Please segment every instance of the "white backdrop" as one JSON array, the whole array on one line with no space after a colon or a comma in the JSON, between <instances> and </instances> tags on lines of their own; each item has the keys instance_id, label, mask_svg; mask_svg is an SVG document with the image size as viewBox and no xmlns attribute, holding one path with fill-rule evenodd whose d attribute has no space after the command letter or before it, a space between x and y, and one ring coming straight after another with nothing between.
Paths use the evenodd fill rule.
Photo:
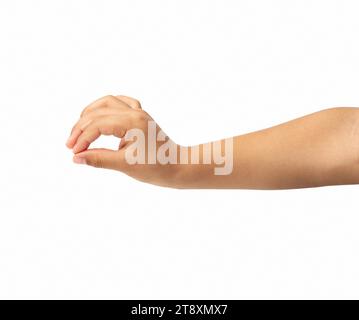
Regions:
<instances>
[{"instance_id":1,"label":"white backdrop","mask_svg":"<svg viewBox=\"0 0 359 320\"><path fill-rule=\"evenodd\" d=\"M193 144L247 132L276 124L329 106L358 106L359 44L358 1L278 1L37 1L0 0L0 135L1 139L0 178L0 298L153 298L214 298L359 298L359 236L358 187L352 186L288 191L198 190L171 190L143 184L117 172L73 165L71 152L63 145L82 108L93 100L108 94L123 94L135 97L177 143Z\"/></svg>"}]
</instances>

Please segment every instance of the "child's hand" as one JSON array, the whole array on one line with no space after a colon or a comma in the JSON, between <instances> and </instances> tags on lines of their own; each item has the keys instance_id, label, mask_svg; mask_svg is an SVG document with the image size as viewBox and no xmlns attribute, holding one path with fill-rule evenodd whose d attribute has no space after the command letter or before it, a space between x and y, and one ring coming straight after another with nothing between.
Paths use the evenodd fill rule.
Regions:
<instances>
[{"instance_id":1,"label":"child's hand","mask_svg":"<svg viewBox=\"0 0 359 320\"><path fill-rule=\"evenodd\" d=\"M178 166L174 165L152 164L134 164L126 158L126 151L137 141L125 141L124 137L130 129L142 130L147 145L148 135L148 126L151 125L157 134L161 130L147 113L141 109L140 103L136 100L132 98L124 96L106 96L94 102L84 109L78 121L74 126L66 145L73 150L74 154L73 161L79 164L85 164L96 167L118 170L123 172L139 180L165 186L174 186L175 177ZM91 143L95 141L100 135L113 135L122 139L118 150L98 149L88 149ZM156 156L148 150L148 146L144 146L146 160L152 156ZM156 153L161 144L156 143L151 152ZM167 138L166 141L177 148L176 144Z\"/></svg>"},{"instance_id":2,"label":"child's hand","mask_svg":"<svg viewBox=\"0 0 359 320\"><path fill-rule=\"evenodd\" d=\"M67 143L74 153L74 162L104 168L119 170L139 180L163 186L182 188L231 188L276 189L312 187L328 185L359 183L358 150L357 142L359 138L359 108L336 108L324 110L271 128L215 142L189 147L181 147L168 138L148 114L142 110L138 100L123 96L107 96L94 102L83 111L79 120L74 127ZM102 134L116 136L122 139L118 150L98 149L88 149L91 143Z\"/></svg>"}]
</instances>

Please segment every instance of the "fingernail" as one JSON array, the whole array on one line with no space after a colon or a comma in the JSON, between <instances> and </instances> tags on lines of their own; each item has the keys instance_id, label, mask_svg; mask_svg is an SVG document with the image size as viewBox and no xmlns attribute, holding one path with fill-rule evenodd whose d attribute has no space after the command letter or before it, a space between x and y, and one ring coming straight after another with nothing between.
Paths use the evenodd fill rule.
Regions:
<instances>
[{"instance_id":1,"label":"fingernail","mask_svg":"<svg viewBox=\"0 0 359 320\"><path fill-rule=\"evenodd\" d=\"M85 158L77 156L76 155L73 159L73 162L77 164L85 164L87 163Z\"/></svg>"}]
</instances>

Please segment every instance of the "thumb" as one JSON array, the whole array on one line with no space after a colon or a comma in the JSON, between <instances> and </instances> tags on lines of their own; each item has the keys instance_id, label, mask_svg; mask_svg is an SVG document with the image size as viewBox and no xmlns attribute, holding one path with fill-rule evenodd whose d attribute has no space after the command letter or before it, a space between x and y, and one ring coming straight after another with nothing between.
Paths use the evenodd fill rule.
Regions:
<instances>
[{"instance_id":1,"label":"thumb","mask_svg":"<svg viewBox=\"0 0 359 320\"><path fill-rule=\"evenodd\" d=\"M110 169L119 170L121 162L120 153L121 152L107 149L90 149L85 151L75 154L73 158L73 162L79 164L87 164L87 165L99 168L105 168Z\"/></svg>"}]
</instances>

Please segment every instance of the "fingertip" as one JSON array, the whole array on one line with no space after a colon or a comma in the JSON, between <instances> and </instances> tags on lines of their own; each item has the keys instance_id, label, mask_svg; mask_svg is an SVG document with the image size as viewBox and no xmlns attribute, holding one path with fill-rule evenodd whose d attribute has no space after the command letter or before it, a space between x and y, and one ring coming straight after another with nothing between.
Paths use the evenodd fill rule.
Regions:
<instances>
[{"instance_id":1,"label":"fingertip","mask_svg":"<svg viewBox=\"0 0 359 320\"><path fill-rule=\"evenodd\" d=\"M83 132L79 129L74 129L70 135L67 141L66 142L66 146L70 149L72 149L74 146L77 140L81 134Z\"/></svg>"},{"instance_id":2,"label":"fingertip","mask_svg":"<svg viewBox=\"0 0 359 320\"><path fill-rule=\"evenodd\" d=\"M65 144L67 148L72 149L74 144L74 141L73 140L69 138L66 142L66 144Z\"/></svg>"},{"instance_id":3,"label":"fingertip","mask_svg":"<svg viewBox=\"0 0 359 320\"><path fill-rule=\"evenodd\" d=\"M69 138L67 140L65 144L66 147L70 149L72 148L73 139L72 138L72 133Z\"/></svg>"},{"instance_id":4,"label":"fingertip","mask_svg":"<svg viewBox=\"0 0 359 320\"><path fill-rule=\"evenodd\" d=\"M86 158L85 158L81 156L75 155L73 158L73 162L77 164L87 164Z\"/></svg>"}]
</instances>

